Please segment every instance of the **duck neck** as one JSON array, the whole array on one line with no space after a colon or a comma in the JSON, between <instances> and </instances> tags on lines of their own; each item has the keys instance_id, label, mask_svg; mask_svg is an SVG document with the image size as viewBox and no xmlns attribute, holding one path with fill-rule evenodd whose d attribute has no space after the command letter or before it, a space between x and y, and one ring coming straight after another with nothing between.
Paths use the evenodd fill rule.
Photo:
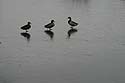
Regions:
<instances>
[{"instance_id":1,"label":"duck neck","mask_svg":"<svg viewBox=\"0 0 125 83\"><path fill-rule=\"evenodd\" d=\"M27 24L30 25L30 23Z\"/></svg>"},{"instance_id":2,"label":"duck neck","mask_svg":"<svg viewBox=\"0 0 125 83\"><path fill-rule=\"evenodd\" d=\"M71 18L69 18L69 21L71 21Z\"/></svg>"}]
</instances>

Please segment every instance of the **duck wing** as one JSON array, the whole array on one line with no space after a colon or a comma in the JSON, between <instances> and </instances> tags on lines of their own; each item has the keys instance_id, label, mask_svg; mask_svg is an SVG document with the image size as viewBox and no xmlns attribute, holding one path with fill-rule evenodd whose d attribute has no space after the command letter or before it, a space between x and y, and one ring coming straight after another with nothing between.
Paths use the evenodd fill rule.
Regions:
<instances>
[{"instance_id":1,"label":"duck wing","mask_svg":"<svg viewBox=\"0 0 125 83\"><path fill-rule=\"evenodd\" d=\"M25 25L20 28L22 29L28 29L32 26L30 25Z\"/></svg>"},{"instance_id":2,"label":"duck wing","mask_svg":"<svg viewBox=\"0 0 125 83\"><path fill-rule=\"evenodd\" d=\"M70 22L72 26L77 26L79 24L73 21L72 21Z\"/></svg>"},{"instance_id":3,"label":"duck wing","mask_svg":"<svg viewBox=\"0 0 125 83\"><path fill-rule=\"evenodd\" d=\"M54 23L50 23L44 26L46 28L51 28L55 26L55 24Z\"/></svg>"},{"instance_id":4,"label":"duck wing","mask_svg":"<svg viewBox=\"0 0 125 83\"><path fill-rule=\"evenodd\" d=\"M25 25L21 27L21 29L25 29L28 25Z\"/></svg>"}]
</instances>

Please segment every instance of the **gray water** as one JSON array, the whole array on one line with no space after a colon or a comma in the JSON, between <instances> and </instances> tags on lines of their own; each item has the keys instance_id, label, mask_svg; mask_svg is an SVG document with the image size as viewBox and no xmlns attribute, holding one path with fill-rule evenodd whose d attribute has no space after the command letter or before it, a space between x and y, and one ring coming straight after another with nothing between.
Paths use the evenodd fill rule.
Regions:
<instances>
[{"instance_id":1,"label":"gray water","mask_svg":"<svg viewBox=\"0 0 125 83\"><path fill-rule=\"evenodd\" d=\"M125 60L125 4L124 0L0 0L0 83L125 83L125 64L124 66ZM70 38L67 38L67 33L70 27L67 23L67 19L68 15L72 17L73 21L80 23L76 28L78 31L70 36ZM56 26L52 30L54 34L52 40L44 31L44 25L50 22L54 18ZM29 41L20 34L23 32L20 27L26 24L29 20L32 24L32 28L29 30L30 38Z\"/></svg>"}]
</instances>

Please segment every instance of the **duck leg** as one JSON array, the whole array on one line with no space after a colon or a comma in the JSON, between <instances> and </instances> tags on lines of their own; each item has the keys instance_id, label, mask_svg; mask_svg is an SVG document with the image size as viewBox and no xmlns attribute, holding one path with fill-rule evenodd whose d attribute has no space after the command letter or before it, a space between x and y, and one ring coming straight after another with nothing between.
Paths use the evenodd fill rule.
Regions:
<instances>
[{"instance_id":1,"label":"duck leg","mask_svg":"<svg viewBox=\"0 0 125 83\"><path fill-rule=\"evenodd\" d=\"M27 29L26 32L28 32Z\"/></svg>"},{"instance_id":2,"label":"duck leg","mask_svg":"<svg viewBox=\"0 0 125 83\"><path fill-rule=\"evenodd\" d=\"M48 30L53 30L51 28Z\"/></svg>"},{"instance_id":3,"label":"duck leg","mask_svg":"<svg viewBox=\"0 0 125 83\"><path fill-rule=\"evenodd\" d=\"M73 29L73 27L71 27L69 28Z\"/></svg>"}]
</instances>

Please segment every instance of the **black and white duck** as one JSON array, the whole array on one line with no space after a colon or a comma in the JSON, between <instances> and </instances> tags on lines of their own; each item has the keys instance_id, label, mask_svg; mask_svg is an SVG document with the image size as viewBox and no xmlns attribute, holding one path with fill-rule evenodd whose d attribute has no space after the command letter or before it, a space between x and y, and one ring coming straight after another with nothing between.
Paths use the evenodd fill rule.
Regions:
<instances>
[{"instance_id":1,"label":"black and white duck","mask_svg":"<svg viewBox=\"0 0 125 83\"><path fill-rule=\"evenodd\" d=\"M51 19L51 23L45 25L44 27L50 30L52 30L52 26L53 28L55 26L54 22L56 21L52 20Z\"/></svg>"},{"instance_id":2,"label":"black and white duck","mask_svg":"<svg viewBox=\"0 0 125 83\"><path fill-rule=\"evenodd\" d=\"M27 30L31 28L31 22L28 22L27 24L21 27L22 30L26 30L27 33L28 31Z\"/></svg>"},{"instance_id":3,"label":"black and white duck","mask_svg":"<svg viewBox=\"0 0 125 83\"><path fill-rule=\"evenodd\" d=\"M73 21L72 21L71 17L68 17L69 21L68 19L68 23L71 27L72 28L78 25L78 23L77 23Z\"/></svg>"}]
</instances>

